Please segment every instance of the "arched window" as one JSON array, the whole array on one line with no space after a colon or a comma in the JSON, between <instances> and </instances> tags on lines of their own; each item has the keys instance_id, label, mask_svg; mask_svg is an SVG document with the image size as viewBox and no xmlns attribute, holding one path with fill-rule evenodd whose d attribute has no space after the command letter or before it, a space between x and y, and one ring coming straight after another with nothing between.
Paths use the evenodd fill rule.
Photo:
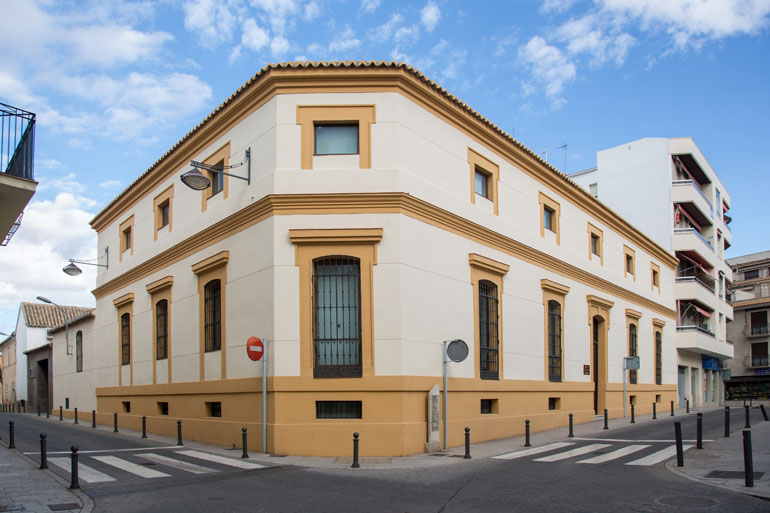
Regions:
<instances>
[{"instance_id":1,"label":"arched window","mask_svg":"<svg viewBox=\"0 0 770 513\"><path fill-rule=\"evenodd\" d=\"M78 330L76 334L75 353L76 351L76 372L82 372L83 368L83 346L82 348L83 340L83 336L82 331Z\"/></svg>"},{"instance_id":2,"label":"arched window","mask_svg":"<svg viewBox=\"0 0 770 513\"><path fill-rule=\"evenodd\" d=\"M204 287L204 304L205 318L204 322L205 338L205 352L221 350L221 282L218 278L207 283Z\"/></svg>"},{"instance_id":3,"label":"arched window","mask_svg":"<svg viewBox=\"0 0 770 513\"><path fill-rule=\"evenodd\" d=\"M479 337L480 359L480 378L485 379L499 379L499 337L498 322L499 318L497 286L493 282L486 280L479 280Z\"/></svg>"},{"instance_id":4,"label":"arched window","mask_svg":"<svg viewBox=\"0 0 770 513\"><path fill-rule=\"evenodd\" d=\"M635 324L630 324L628 329L629 337L629 356L633 357L638 356L637 333L637 328ZM629 384L637 384L637 370L629 370Z\"/></svg>"},{"instance_id":5,"label":"arched window","mask_svg":"<svg viewBox=\"0 0 770 513\"><path fill-rule=\"evenodd\" d=\"M126 365L130 364L130 313L124 313L121 317L121 365Z\"/></svg>"},{"instance_id":6,"label":"arched window","mask_svg":"<svg viewBox=\"0 0 770 513\"><path fill-rule=\"evenodd\" d=\"M313 321L314 377L357 377L362 375L361 354L361 321L360 262L358 258L346 256L328 256L313 259Z\"/></svg>"},{"instance_id":7,"label":"arched window","mask_svg":"<svg viewBox=\"0 0 770 513\"><path fill-rule=\"evenodd\" d=\"M656 354L655 352L656 359L655 364L655 379L657 385L662 385L662 335L660 331L657 331L655 334Z\"/></svg>"},{"instance_id":8,"label":"arched window","mask_svg":"<svg viewBox=\"0 0 770 513\"><path fill-rule=\"evenodd\" d=\"M168 350L168 301L164 299L156 303L156 359L159 360L166 359Z\"/></svg>"},{"instance_id":9,"label":"arched window","mask_svg":"<svg viewBox=\"0 0 770 513\"><path fill-rule=\"evenodd\" d=\"M558 382L562 382L562 327L561 304L553 300L548 300L548 357L549 381Z\"/></svg>"}]
</instances>

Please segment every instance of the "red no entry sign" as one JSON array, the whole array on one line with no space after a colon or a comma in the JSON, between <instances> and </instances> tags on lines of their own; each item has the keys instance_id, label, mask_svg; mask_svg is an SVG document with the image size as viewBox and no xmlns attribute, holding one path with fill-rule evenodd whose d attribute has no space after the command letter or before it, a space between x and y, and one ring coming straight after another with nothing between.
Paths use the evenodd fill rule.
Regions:
<instances>
[{"instance_id":1,"label":"red no entry sign","mask_svg":"<svg viewBox=\"0 0 770 513\"><path fill-rule=\"evenodd\" d=\"M253 361L259 361L263 357L264 351L264 345L263 341L259 338L255 337L250 337L247 341L247 354L249 358Z\"/></svg>"}]
</instances>

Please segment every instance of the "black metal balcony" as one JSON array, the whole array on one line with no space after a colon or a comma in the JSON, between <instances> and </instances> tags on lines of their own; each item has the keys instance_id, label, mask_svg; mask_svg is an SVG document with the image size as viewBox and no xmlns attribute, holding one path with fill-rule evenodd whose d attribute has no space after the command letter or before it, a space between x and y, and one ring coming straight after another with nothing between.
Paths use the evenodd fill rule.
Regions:
<instances>
[{"instance_id":1,"label":"black metal balcony","mask_svg":"<svg viewBox=\"0 0 770 513\"><path fill-rule=\"evenodd\" d=\"M32 113L0 102L0 171L6 174L34 181L34 134L36 115Z\"/></svg>"}]
</instances>

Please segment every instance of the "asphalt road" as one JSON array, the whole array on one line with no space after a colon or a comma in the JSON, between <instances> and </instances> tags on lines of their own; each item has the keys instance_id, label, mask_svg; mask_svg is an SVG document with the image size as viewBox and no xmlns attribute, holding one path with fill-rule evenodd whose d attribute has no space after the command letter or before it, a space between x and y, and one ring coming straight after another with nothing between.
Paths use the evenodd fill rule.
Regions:
<instances>
[{"instance_id":1,"label":"asphalt road","mask_svg":"<svg viewBox=\"0 0 770 513\"><path fill-rule=\"evenodd\" d=\"M149 467L171 474L165 479L145 479L94 464L98 468L118 477L115 482L87 484L84 488L94 499L97 512L202 512L206 511L251 512L343 512L356 511L379 512L562 512L686 512L691 511L757 513L770 511L770 502L677 477L659 463L649 466L627 465L629 460L668 446L673 438L673 422L681 421L684 439L695 439L695 415L671 417L667 413L655 421L588 433L577 427L578 438L563 438L558 442L575 444L555 451L512 459L479 458L426 469L351 469L347 467L315 469L278 465L252 470L222 470L209 461L202 464L218 471L185 477L162 465ZM141 449L109 453L139 460L136 454L148 451L172 455L176 458L190 460L172 448L160 450L158 443L64 422L39 420L29 416L17 416L17 447L23 450L39 450L39 429L45 427L56 451L76 443L84 450ZM723 412L716 411L704 414L704 439L714 439L723 435ZM639 445L650 446L632 455L595 464L579 464L580 460ZM565 450L597 445L604 446L578 457L547 461L535 461ZM732 427L735 434L743 427L743 415L733 414ZM760 422L760 413L755 411L751 422ZM0 434L7 441L7 427L1 427ZM2 422L15 416L1 415Z\"/></svg>"}]
</instances>

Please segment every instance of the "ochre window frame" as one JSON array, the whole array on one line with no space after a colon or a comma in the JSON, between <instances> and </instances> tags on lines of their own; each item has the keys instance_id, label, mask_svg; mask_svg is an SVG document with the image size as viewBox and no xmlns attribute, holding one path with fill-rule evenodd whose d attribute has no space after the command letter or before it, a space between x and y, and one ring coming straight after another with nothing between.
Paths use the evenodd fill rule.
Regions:
<instances>
[{"instance_id":1,"label":"ochre window frame","mask_svg":"<svg viewBox=\"0 0 770 513\"><path fill-rule=\"evenodd\" d=\"M198 279L199 313L199 365L200 381L205 381L205 355L219 353L221 360L221 380L225 380L227 376L227 339L226 334L227 318L226 314L227 266L229 259L229 251L225 250L192 265L192 271ZM205 352L205 285L215 279L220 279L220 308L221 343L219 351Z\"/></svg>"},{"instance_id":2,"label":"ochre window frame","mask_svg":"<svg viewBox=\"0 0 770 513\"><path fill-rule=\"evenodd\" d=\"M128 293L115 299L113 304L117 311L118 353L117 351L118 361L117 367L118 375L118 386L122 386L122 370L124 366L122 363L122 326L121 319L124 314L129 314L129 378L129 385L133 385L133 363L134 359L133 340L134 331L133 326L133 311L134 293Z\"/></svg>"},{"instance_id":3,"label":"ochre window frame","mask_svg":"<svg viewBox=\"0 0 770 513\"><path fill-rule=\"evenodd\" d=\"M565 350L565 333L564 326L566 310L566 297L571 287L560 284L547 279L541 279L541 286L543 299L544 315L544 378L545 382L562 383L566 381L564 372ZM552 300L558 302L561 307L561 316L560 320L561 326L560 349L560 381L551 381L549 371L549 330L548 326L549 322L549 314L548 303Z\"/></svg>"},{"instance_id":4,"label":"ochre window frame","mask_svg":"<svg viewBox=\"0 0 770 513\"><path fill-rule=\"evenodd\" d=\"M231 153L231 143L229 141L202 161L202 163L209 166L213 166L217 164L221 161L224 166L228 166L230 161ZM201 212L206 212L208 200L212 198L213 185L211 185L201 191L202 205ZM223 201L227 199L229 194L229 177L223 174L223 188L221 193ZM200 169L202 173L213 182L214 178L217 173L204 169Z\"/></svg>"},{"instance_id":5,"label":"ochre window frame","mask_svg":"<svg viewBox=\"0 0 770 513\"><path fill-rule=\"evenodd\" d=\"M371 125L376 123L376 105L297 105L297 124L301 126L301 169L312 169L315 146L315 125L327 123L358 123L358 129L359 169L371 169Z\"/></svg>"},{"instance_id":6,"label":"ochre window frame","mask_svg":"<svg viewBox=\"0 0 770 513\"><path fill-rule=\"evenodd\" d=\"M631 274L635 283L636 280L636 260L635 251L626 245L623 245L623 264L624 278ZM627 263L627 257L630 256L631 258L631 264L632 270L629 274Z\"/></svg>"},{"instance_id":7,"label":"ochre window frame","mask_svg":"<svg viewBox=\"0 0 770 513\"><path fill-rule=\"evenodd\" d=\"M481 351L479 305L479 282L484 279L491 282L497 287L498 295L498 335L498 380L503 380L503 369L503 288L504 276L509 272L510 266L495 260L471 252L468 256L470 266L473 297L474 338L475 372L475 378L480 380ZM493 380L489 378L484 381Z\"/></svg>"},{"instance_id":8,"label":"ochre window frame","mask_svg":"<svg viewBox=\"0 0 770 513\"><path fill-rule=\"evenodd\" d=\"M167 228L169 233L172 231L174 185L172 184L162 192L154 198L153 204L154 212L154 240L157 241L158 237L158 232L165 226L161 226L162 220L162 206L167 202L169 211Z\"/></svg>"},{"instance_id":9,"label":"ochre window frame","mask_svg":"<svg viewBox=\"0 0 770 513\"><path fill-rule=\"evenodd\" d=\"M153 384L157 383L157 370L156 366L157 358L157 314L156 307L158 303L163 300L167 300L167 309L166 358L168 366L168 383L172 383L171 346L171 317L173 276L167 276L146 285L146 290L151 298L152 321L153 373Z\"/></svg>"},{"instance_id":10,"label":"ochre window frame","mask_svg":"<svg viewBox=\"0 0 770 513\"><path fill-rule=\"evenodd\" d=\"M498 188L499 180L499 166L468 146L467 151L467 158L470 168L470 196L472 205L476 203L475 179L476 171L478 170L487 176L487 188L488 196L486 199L493 203L493 211L494 215L498 215L499 211Z\"/></svg>"},{"instance_id":11,"label":"ochre window frame","mask_svg":"<svg viewBox=\"0 0 770 513\"><path fill-rule=\"evenodd\" d=\"M135 241L134 220L134 216L133 214L119 224L119 236L120 244L119 261L122 262L122 257L125 251L130 250L130 255L134 254ZM130 229L131 245L127 249L125 232Z\"/></svg>"},{"instance_id":12,"label":"ochre window frame","mask_svg":"<svg viewBox=\"0 0 770 513\"><path fill-rule=\"evenodd\" d=\"M538 192L538 197L540 213L540 235L544 238L546 229L544 225L545 209L546 207L554 212L552 227L555 229L549 231L555 232L557 245L560 245L560 204L542 192Z\"/></svg>"},{"instance_id":13,"label":"ochre window frame","mask_svg":"<svg viewBox=\"0 0 770 513\"><path fill-rule=\"evenodd\" d=\"M657 318L652 318L653 332L653 360L655 365L653 369L653 382L657 385L663 385L663 367L662 363L663 357L663 328L667 322ZM660 361L658 360L657 347L657 335L660 334L661 342L661 350ZM661 369L661 382L657 384L657 369L659 365Z\"/></svg>"},{"instance_id":14,"label":"ochre window frame","mask_svg":"<svg viewBox=\"0 0 770 513\"><path fill-rule=\"evenodd\" d=\"M299 267L300 329L300 375L304 378L322 379L326 381L360 379L359 377L321 378L314 378L312 299L313 295L312 277L314 260L321 257L338 255L358 258L360 267L361 357L362 377L374 376L374 316L373 293L373 268L377 263L377 244L382 240L383 228L354 228L352 229L289 229L290 241L295 245L295 266Z\"/></svg>"},{"instance_id":15,"label":"ochre window frame","mask_svg":"<svg viewBox=\"0 0 770 513\"><path fill-rule=\"evenodd\" d=\"M636 356L640 356L640 320L642 316L642 313L632 309L628 308L625 310L626 320L626 331L627 345L626 356ZM636 355L631 355L631 325L635 326L636 336ZM627 383L631 386L631 376L635 374L636 383L632 385L638 385L639 381L638 377L639 373L638 370L627 370Z\"/></svg>"},{"instance_id":16,"label":"ochre window frame","mask_svg":"<svg viewBox=\"0 0 770 513\"><path fill-rule=\"evenodd\" d=\"M651 261L650 265L651 285L651 290L654 291L656 286L660 295L660 266ZM657 284L655 279L657 272Z\"/></svg>"},{"instance_id":17,"label":"ochre window frame","mask_svg":"<svg viewBox=\"0 0 770 513\"><path fill-rule=\"evenodd\" d=\"M591 223L587 221L588 243L588 258L592 261L594 257L598 257L601 266L603 266L603 231ZM594 254L592 250L592 237L594 236L598 238L598 254Z\"/></svg>"}]
</instances>

